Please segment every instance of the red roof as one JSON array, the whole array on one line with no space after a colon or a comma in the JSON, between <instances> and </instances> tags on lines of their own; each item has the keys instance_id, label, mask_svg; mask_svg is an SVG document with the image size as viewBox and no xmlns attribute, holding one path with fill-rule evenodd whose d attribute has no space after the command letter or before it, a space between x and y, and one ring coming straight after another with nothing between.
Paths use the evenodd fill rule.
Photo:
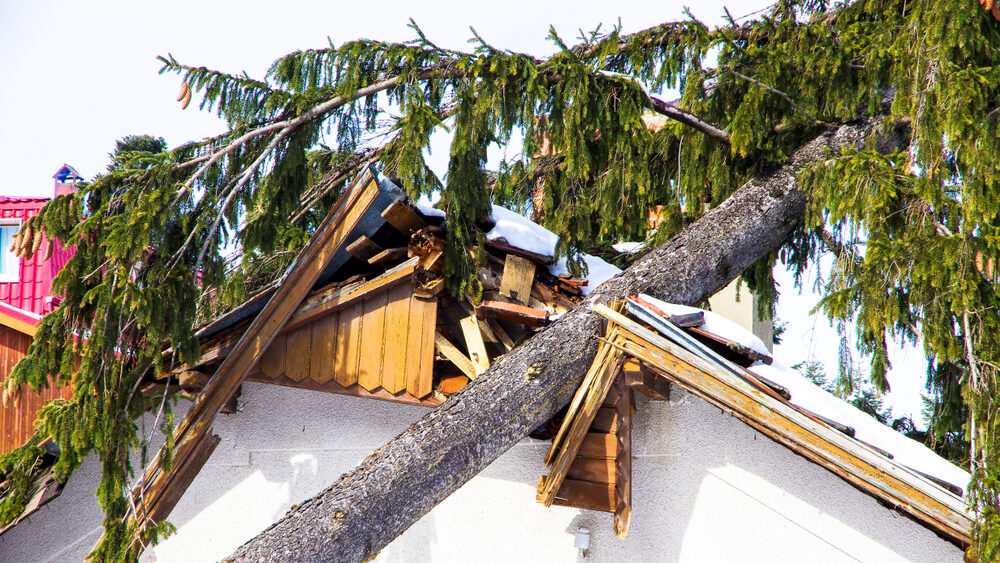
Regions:
<instances>
[{"instance_id":1,"label":"red roof","mask_svg":"<svg viewBox=\"0 0 1000 563\"><path fill-rule=\"evenodd\" d=\"M65 249L58 240L52 241L44 240L38 252L29 260L20 259L19 280L11 282L0 282L0 302L40 315L44 315L54 309L51 291L52 280L73 254L73 248ZM0 219L26 219L35 215L50 200L46 198L11 197L0 196ZM45 259L50 243L56 245L49 260Z\"/></svg>"}]
</instances>

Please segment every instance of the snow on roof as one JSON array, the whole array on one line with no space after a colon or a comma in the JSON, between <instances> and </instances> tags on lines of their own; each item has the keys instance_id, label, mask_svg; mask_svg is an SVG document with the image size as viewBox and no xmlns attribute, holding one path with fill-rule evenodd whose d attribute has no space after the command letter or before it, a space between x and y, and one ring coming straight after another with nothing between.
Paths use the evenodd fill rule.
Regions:
<instances>
[{"instance_id":1,"label":"snow on roof","mask_svg":"<svg viewBox=\"0 0 1000 563\"><path fill-rule=\"evenodd\" d=\"M425 194L421 195L419 199L415 203L416 206L421 213L429 217L438 217L445 218L445 212L433 206L440 198L440 194L435 191L433 199Z\"/></svg>"},{"instance_id":2,"label":"snow on roof","mask_svg":"<svg viewBox=\"0 0 1000 563\"><path fill-rule=\"evenodd\" d=\"M486 234L487 240L494 241L502 239L509 245L543 256L555 256L555 248L559 238L556 234L533 222L529 219L509 209L493 204L491 218L495 225L493 229ZM581 292L585 295L619 273L620 269L598 257L583 253L581 257L587 267L588 285L581 287ZM436 192L429 196L423 195L414 202L418 210L426 216L444 217L445 213L434 206L440 198L440 194ZM548 268L552 275L563 277L570 275L568 262L564 256Z\"/></svg>"},{"instance_id":3,"label":"snow on roof","mask_svg":"<svg viewBox=\"0 0 1000 563\"><path fill-rule=\"evenodd\" d=\"M487 239L492 241L503 239L512 246L545 256L554 256L559 237L555 234L525 217L505 208L494 205L491 218L495 224L494 228L486 234ZM581 292L585 295L619 273L620 269L598 257L583 253L581 257L588 268L588 285L581 287ZM548 268L553 275L564 277L570 274L567 258L563 257Z\"/></svg>"},{"instance_id":4,"label":"snow on roof","mask_svg":"<svg viewBox=\"0 0 1000 563\"><path fill-rule=\"evenodd\" d=\"M788 389L793 404L855 429L855 438L891 453L896 463L938 478L965 490L970 480L970 474L941 457L923 444L907 437L880 422L873 417L841 399L825 391L796 370L782 364L776 359L770 366L757 361L748 370ZM733 341L766 355L771 355L760 339L739 325L711 311L704 311L705 323L701 328L716 335ZM702 311L692 307L667 303L647 298L665 313L673 315Z\"/></svg>"},{"instance_id":5,"label":"snow on roof","mask_svg":"<svg viewBox=\"0 0 1000 563\"><path fill-rule=\"evenodd\" d=\"M622 242L612 245L612 248L617 251L624 254L634 254L646 247L646 243L642 242L628 241L626 242Z\"/></svg>"},{"instance_id":6,"label":"snow on roof","mask_svg":"<svg viewBox=\"0 0 1000 563\"><path fill-rule=\"evenodd\" d=\"M856 438L891 453L896 463L938 478L965 490L970 480L969 473L946 460L920 442L911 439L881 423L873 417L841 399L825 391L796 370L775 361L770 366L757 362L748 369L787 388L791 395L793 404L854 428Z\"/></svg>"},{"instance_id":7,"label":"snow on roof","mask_svg":"<svg viewBox=\"0 0 1000 563\"><path fill-rule=\"evenodd\" d=\"M669 315L682 315L699 312L703 313L705 325L698 327L717 336L727 339L768 357L773 356L761 339L735 322L717 313L683 305L666 303L646 296L642 297L648 300L653 301L660 310Z\"/></svg>"}]
</instances>

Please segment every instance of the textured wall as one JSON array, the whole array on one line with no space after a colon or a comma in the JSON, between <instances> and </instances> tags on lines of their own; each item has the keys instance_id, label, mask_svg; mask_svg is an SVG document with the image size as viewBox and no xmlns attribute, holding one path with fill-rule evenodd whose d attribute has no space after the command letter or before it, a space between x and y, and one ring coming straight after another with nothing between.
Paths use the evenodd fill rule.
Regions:
<instances>
[{"instance_id":1,"label":"textured wall","mask_svg":"<svg viewBox=\"0 0 1000 563\"><path fill-rule=\"evenodd\" d=\"M638 402L634 433L634 510L630 534L624 541L613 536L611 515L560 507L546 509L533 501L547 443L525 439L427 515L380 554L379 561L579 561L573 542L577 528L588 527L593 535L587 561L961 561L960 551L902 515L886 509L846 483L697 398L675 389L672 403ZM289 506L310 497L423 414L422 408L249 383L244 388L239 414L220 417L215 430L223 440L172 515L178 534L145 554L146 561L213 561L225 555L284 514ZM0 561L79 560L96 541L99 519L94 498L83 489L96 482L96 464L91 461L73 478L63 495L0 539Z\"/></svg>"},{"instance_id":2,"label":"textured wall","mask_svg":"<svg viewBox=\"0 0 1000 563\"><path fill-rule=\"evenodd\" d=\"M0 455L7 453L21 445L34 434L34 424L38 411L46 402L58 398L72 398L72 389L69 385L60 387L50 377L50 386L36 393L28 386L21 386L19 397L9 400L5 404L0 401ZM31 341L31 337L8 327L0 325L0 386L5 380L7 375L26 354Z\"/></svg>"}]
</instances>

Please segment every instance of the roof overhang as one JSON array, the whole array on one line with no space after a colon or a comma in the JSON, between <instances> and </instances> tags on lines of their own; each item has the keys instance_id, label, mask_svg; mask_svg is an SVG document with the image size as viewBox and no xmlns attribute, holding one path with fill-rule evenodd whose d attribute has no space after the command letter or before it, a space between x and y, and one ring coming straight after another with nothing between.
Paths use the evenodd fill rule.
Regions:
<instances>
[{"instance_id":1,"label":"roof overhang","mask_svg":"<svg viewBox=\"0 0 1000 563\"><path fill-rule=\"evenodd\" d=\"M32 337L37 333L37 326L43 317L34 313L11 305L6 303L0 302L0 324Z\"/></svg>"}]
</instances>

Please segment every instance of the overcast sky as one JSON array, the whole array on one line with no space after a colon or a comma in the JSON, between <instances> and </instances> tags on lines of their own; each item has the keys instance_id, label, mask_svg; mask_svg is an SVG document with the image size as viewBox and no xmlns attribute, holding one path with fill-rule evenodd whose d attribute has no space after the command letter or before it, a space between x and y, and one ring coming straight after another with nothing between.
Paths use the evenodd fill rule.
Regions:
<instances>
[{"instance_id":1,"label":"overcast sky","mask_svg":"<svg viewBox=\"0 0 1000 563\"><path fill-rule=\"evenodd\" d=\"M88 180L105 169L115 140L129 134L150 134L165 137L170 147L223 132L224 122L197 107L198 97L183 112L176 100L181 80L173 74L159 76L156 56L171 53L182 63L259 77L276 58L293 50L326 46L330 37L336 44L358 38L398 41L414 38L406 23L412 16L435 44L456 49L467 48L471 25L492 45L543 56L554 49L546 38L550 23L567 41L603 22L607 26L619 21L627 33L684 17L681 3L620 0L558 2L516 0L497 3L455 2L348 2L258 1L226 2L175 0L170 2L56 1L0 0L0 71L4 84L0 91L0 161L3 171L2 195L52 196L53 175L64 162L72 165ZM806 316L817 300L814 294L799 295L783 275L779 318L790 322L783 346L776 350L779 359L790 365L813 356L829 364L833 373L838 337L825 320ZM920 352L912 350L896 357L890 379L895 391L890 398L897 415L911 414L918 418L924 377ZM702 0L690 7L695 15L709 24L721 23L724 5L737 17L762 9L770 2L762 0L727 1Z\"/></svg>"}]
</instances>

